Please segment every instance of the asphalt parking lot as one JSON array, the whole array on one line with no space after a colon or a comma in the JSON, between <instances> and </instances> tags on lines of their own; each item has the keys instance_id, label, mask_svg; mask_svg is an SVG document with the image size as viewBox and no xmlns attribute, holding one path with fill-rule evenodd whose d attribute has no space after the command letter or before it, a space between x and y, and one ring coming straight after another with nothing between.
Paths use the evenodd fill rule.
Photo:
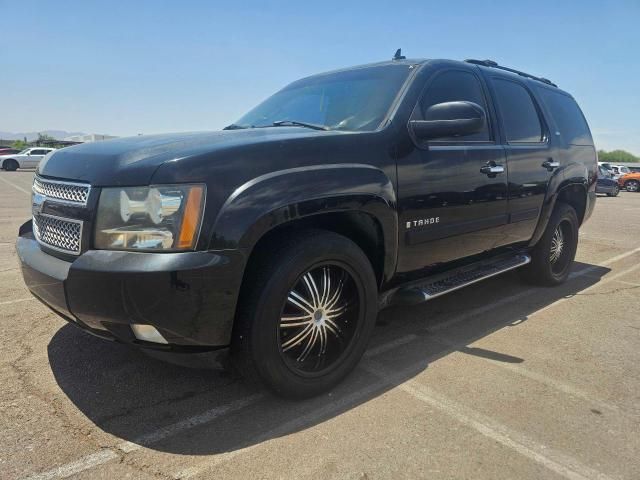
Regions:
<instances>
[{"instance_id":1,"label":"asphalt parking lot","mask_svg":"<svg viewBox=\"0 0 640 480\"><path fill-rule=\"evenodd\" d=\"M30 216L29 195L33 172L0 172L0 479L115 478L344 478L353 479L402 478L545 479L640 479L640 194L623 192L617 198L599 197L595 213L581 231L577 261L568 283L556 289L535 288L522 284L513 272L417 306L383 310L368 352L358 369L335 391L306 402L288 402L251 387L226 373L185 369L160 363L124 346L97 339L66 323L30 296L22 282L14 246L18 226Z\"/></svg>"}]
</instances>

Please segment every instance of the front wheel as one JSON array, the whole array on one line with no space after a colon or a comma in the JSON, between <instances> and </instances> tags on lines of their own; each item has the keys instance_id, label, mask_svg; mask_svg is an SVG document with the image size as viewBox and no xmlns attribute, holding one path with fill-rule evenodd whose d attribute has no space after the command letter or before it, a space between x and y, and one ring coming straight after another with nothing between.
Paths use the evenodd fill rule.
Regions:
<instances>
[{"instance_id":1,"label":"front wheel","mask_svg":"<svg viewBox=\"0 0 640 480\"><path fill-rule=\"evenodd\" d=\"M626 182L625 183L625 187L628 192L638 192L640 189L640 181L636 180L630 180Z\"/></svg>"},{"instance_id":2,"label":"front wheel","mask_svg":"<svg viewBox=\"0 0 640 480\"><path fill-rule=\"evenodd\" d=\"M550 219L544 234L532 250L531 254L532 262L521 270L525 280L538 285L553 286L566 282L577 250L578 234L578 228L579 224L575 210L569 204L558 203Z\"/></svg>"},{"instance_id":3,"label":"front wheel","mask_svg":"<svg viewBox=\"0 0 640 480\"><path fill-rule=\"evenodd\" d=\"M3 164L3 168L7 171L15 171L17 170L19 166L17 161L13 159L6 159Z\"/></svg>"},{"instance_id":4,"label":"front wheel","mask_svg":"<svg viewBox=\"0 0 640 480\"><path fill-rule=\"evenodd\" d=\"M610 193L607 193L607 196L612 197L616 197L619 193L619 187L616 185Z\"/></svg>"},{"instance_id":5,"label":"front wheel","mask_svg":"<svg viewBox=\"0 0 640 480\"><path fill-rule=\"evenodd\" d=\"M315 231L303 233L280 245L273 244L251 268L247 285L243 289L232 348L235 364L247 378L259 380L279 395L288 397L303 398L314 396L333 387L354 368L364 352L377 315L377 286L374 272L367 257L357 245L347 238L331 232Z\"/></svg>"}]
</instances>

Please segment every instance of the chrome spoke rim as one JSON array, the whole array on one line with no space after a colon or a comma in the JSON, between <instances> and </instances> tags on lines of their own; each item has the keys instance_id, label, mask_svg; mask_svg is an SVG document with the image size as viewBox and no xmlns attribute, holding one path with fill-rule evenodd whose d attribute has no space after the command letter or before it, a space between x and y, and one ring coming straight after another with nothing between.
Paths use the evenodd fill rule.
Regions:
<instances>
[{"instance_id":1,"label":"chrome spoke rim","mask_svg":"<svg viewBox=\"0 0 640 480\"><path fill-rule=\"evenodd\" d=\"M280 318L279 327L280 349L290 367L305 373L316 373L330 367L335 363L348 347L355 331L358 321L358 294L352 277L345 269L337 265L322 265L304 273L288 292Z\"/></svg>"},{"instance_id":2,"label":"chrome spoke rim","mask_svg":"<svg viewBox=\"0 0 640 480\"><path fill-rule=\"evenodd\" d=\"M552 239L551 243L550 256L550 261L553 265L559 260L562 255L564 248L564 235L560 224L555 229Z\"/></svg>"}]
</instances>

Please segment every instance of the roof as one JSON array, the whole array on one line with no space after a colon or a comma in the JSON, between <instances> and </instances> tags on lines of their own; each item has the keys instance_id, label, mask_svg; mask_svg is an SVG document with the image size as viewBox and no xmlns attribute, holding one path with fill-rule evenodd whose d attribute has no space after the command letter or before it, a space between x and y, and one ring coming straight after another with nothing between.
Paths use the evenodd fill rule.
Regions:
<instances>
[{"instance_id":1,"label":"roof","mask_svg":"<svg viewBox=\"0 0 640 480\"><path fill-rule=\"evenodd\" d=\"M491 60L484 60L468 59L463 61L447 59L402 58L397 59L392 59L383 61L347 67L311 75L305 78L327 75L359 69L399 65L422 65L431 61L439 61L463 64L467 65L470 64L477 65L486 70L494 70L497 72L503 73L507 76L523 77L538 82L547 86L557 88L556 84L546 78L531 74L508 67L500 65L496 62Z\"/></svg>"}]
</instances>

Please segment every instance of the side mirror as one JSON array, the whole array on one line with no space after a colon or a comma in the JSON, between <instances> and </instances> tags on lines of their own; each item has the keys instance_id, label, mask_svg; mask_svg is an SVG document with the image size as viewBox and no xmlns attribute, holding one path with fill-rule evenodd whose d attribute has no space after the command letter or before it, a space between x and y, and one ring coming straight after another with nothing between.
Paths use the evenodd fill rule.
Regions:
<instances>
[{"instance_id":1,"label":"side mirror","mask_svg":"<svg viewBox=\"0 0 640 480\"><path fill-rule=\"evenodd\" d=\"M469 135L478 132L484 128L486 121L486 115L484 109L479 105L475 103L466 101L456 101L437 104L428 108L424 115L425 120L413 120L408 123L415 137L421 140L425 140L437 138Z\"/></svg>"}]
</instances>

